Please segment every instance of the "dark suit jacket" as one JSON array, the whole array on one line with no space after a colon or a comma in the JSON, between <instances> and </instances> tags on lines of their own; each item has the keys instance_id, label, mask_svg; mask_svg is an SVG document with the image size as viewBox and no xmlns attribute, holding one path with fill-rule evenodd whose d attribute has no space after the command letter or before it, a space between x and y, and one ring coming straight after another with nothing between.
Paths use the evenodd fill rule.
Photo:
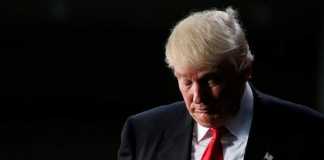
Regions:
<instances>
[{"instance_id":1,"label":"dark suit jacket","mask_svg":"<svg viewBox=\"0 0 324 160\"><path fill-rule=\"evenodd\" d=\"M254 110L251 128L244 158L246 160L258 160L269 159L270 155L276 160L302 160L324 159L324 129L324 120L323 116L307 107L299 105L273 97L254 91ZM158 107L142 113L129 117L125 124L122 132L121 143L118 156L120 160L190 160L192 138L193 120L187 111L184 102L177 102L172 104Z\"/></svg>"}]
</instances>

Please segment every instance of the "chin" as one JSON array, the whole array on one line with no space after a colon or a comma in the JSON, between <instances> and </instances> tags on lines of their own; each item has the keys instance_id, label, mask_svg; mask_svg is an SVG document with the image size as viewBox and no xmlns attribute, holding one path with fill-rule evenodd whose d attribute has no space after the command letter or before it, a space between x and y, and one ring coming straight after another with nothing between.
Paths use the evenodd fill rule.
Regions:
<instances>
[{"instance_id":1,"label":"chin","mask_svg":"<svg viewBox=\"0 0 324 160\"><path fill-rule=\"evenodd\" d=\"M216 115L200 114L195 114L193 117L196 121L197 122L201 125L208 128L217 127L219 127L223 125L224 124L224 120L220 118L220 117Z\"/></svg>"}]
</instances>

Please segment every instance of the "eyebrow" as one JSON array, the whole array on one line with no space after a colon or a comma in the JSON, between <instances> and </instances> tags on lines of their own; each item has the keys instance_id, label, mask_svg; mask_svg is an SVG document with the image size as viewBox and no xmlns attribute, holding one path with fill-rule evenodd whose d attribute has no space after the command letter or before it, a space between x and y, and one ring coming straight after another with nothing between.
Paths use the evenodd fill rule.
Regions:
<instances>
[{"instance_id":1,"label":"eyebrow","mask_svg":"<svg viewBox=\"0 0 324 160\"><path fill-rule=\"evenodd\" d=\"M178 73L174 71L174 76L178 78L181 77L185 77L187 75L179 73Z\"/></svg>"},{"instance_id":2,"label":"eyebrow","mask_svg":"<svg viewBox=\"0 0 324 160\"><path fill-rule=\"evenodd\" d=\"M200 78L200 81L213 80L222 80L223 78L222 73L220 72L212 72L208 73L204 75Z\"/></svg>"},{"instance_id":3,"label":"eyebrow","mask_svg":"<svg viewBox=\"0 0 324 160\"><path fill-rule=\"evenodd\" d=\"M221 71L219 70L213 70L211 71L206 73L199 78L201 80L208 79L216 76L219 77L221 76ZM188 77L187 75L175 72L174 73L174 74L177 78L182 77Z\"/></svg>"}]
</instances>

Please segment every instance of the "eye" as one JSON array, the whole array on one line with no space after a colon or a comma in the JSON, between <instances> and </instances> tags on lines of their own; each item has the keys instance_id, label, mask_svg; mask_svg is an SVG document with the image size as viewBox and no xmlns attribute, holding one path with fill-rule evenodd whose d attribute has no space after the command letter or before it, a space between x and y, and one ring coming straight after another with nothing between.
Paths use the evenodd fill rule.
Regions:
<instances>
[{"instance_id":1,"label":"eye","mask_svg":"<svg viewBox=\"0 0 324 160\"><path fill-rule=\"evenodd\" d=\"M190 86L192 83L192 81L187 79L183 79L182 82L183 85L186 86Z\"/></svg>"},{"instance_id":2,"label":"eye","mask_svg":"<svg viewBox=\"0 0 324 160\"><path fill-rule=\"evenodd\" d=\"M207 82L208 86L213 86L220 85L222 83L222 79L221 76L213 76L209 78L208 77Z\"/></svg>"},{"instance_id":3,"label":"eye","mask_svg":"<svg viewBox=\"0 0 324 160\"><path fill-rule=\"evenodd\" d=\"M191 85L192 83L192 81L188 80L184 80L183 84L187 86Z\"/></svg>"},{"instance_id":4,"label":"eye","mask_svg":"<svg viewBox=\"0 0 324 160\"><path fill-rule=\"evenodd\" d=\"M213 86L221 84L220 83L220 81L212 79L211 79L207 81L208 85L209 86Z\"/></svg>"}]
</instances>

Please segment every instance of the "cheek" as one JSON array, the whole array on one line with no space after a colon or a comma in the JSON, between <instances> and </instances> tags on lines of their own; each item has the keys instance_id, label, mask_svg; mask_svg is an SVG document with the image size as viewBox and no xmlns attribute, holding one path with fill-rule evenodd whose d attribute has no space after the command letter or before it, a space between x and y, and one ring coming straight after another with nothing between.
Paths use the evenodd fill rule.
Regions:
<instances>
[{"instance_id":1,"label":"cheek","mask_svg":"<svg viewBox=\"0 0 324 160\"><path fill-rule=\"evenodd\" d=\"M192 102L192 96L187 92L181 89L181 88L180 86L180 91L182 95L183 99L188 107L189 106L190 106Z\"/></svg>"},{"instance_id":2,"label":"cheek","mask_svg":"<svg viewBox=\"0 0 324 160\"><path fill-rule=\"evenodd\" d=\"M215 86L211 88L211 93L214 98L219 98L219 97L223 91L223 86L219 85Z\"/></svg>"}]
</instances>

